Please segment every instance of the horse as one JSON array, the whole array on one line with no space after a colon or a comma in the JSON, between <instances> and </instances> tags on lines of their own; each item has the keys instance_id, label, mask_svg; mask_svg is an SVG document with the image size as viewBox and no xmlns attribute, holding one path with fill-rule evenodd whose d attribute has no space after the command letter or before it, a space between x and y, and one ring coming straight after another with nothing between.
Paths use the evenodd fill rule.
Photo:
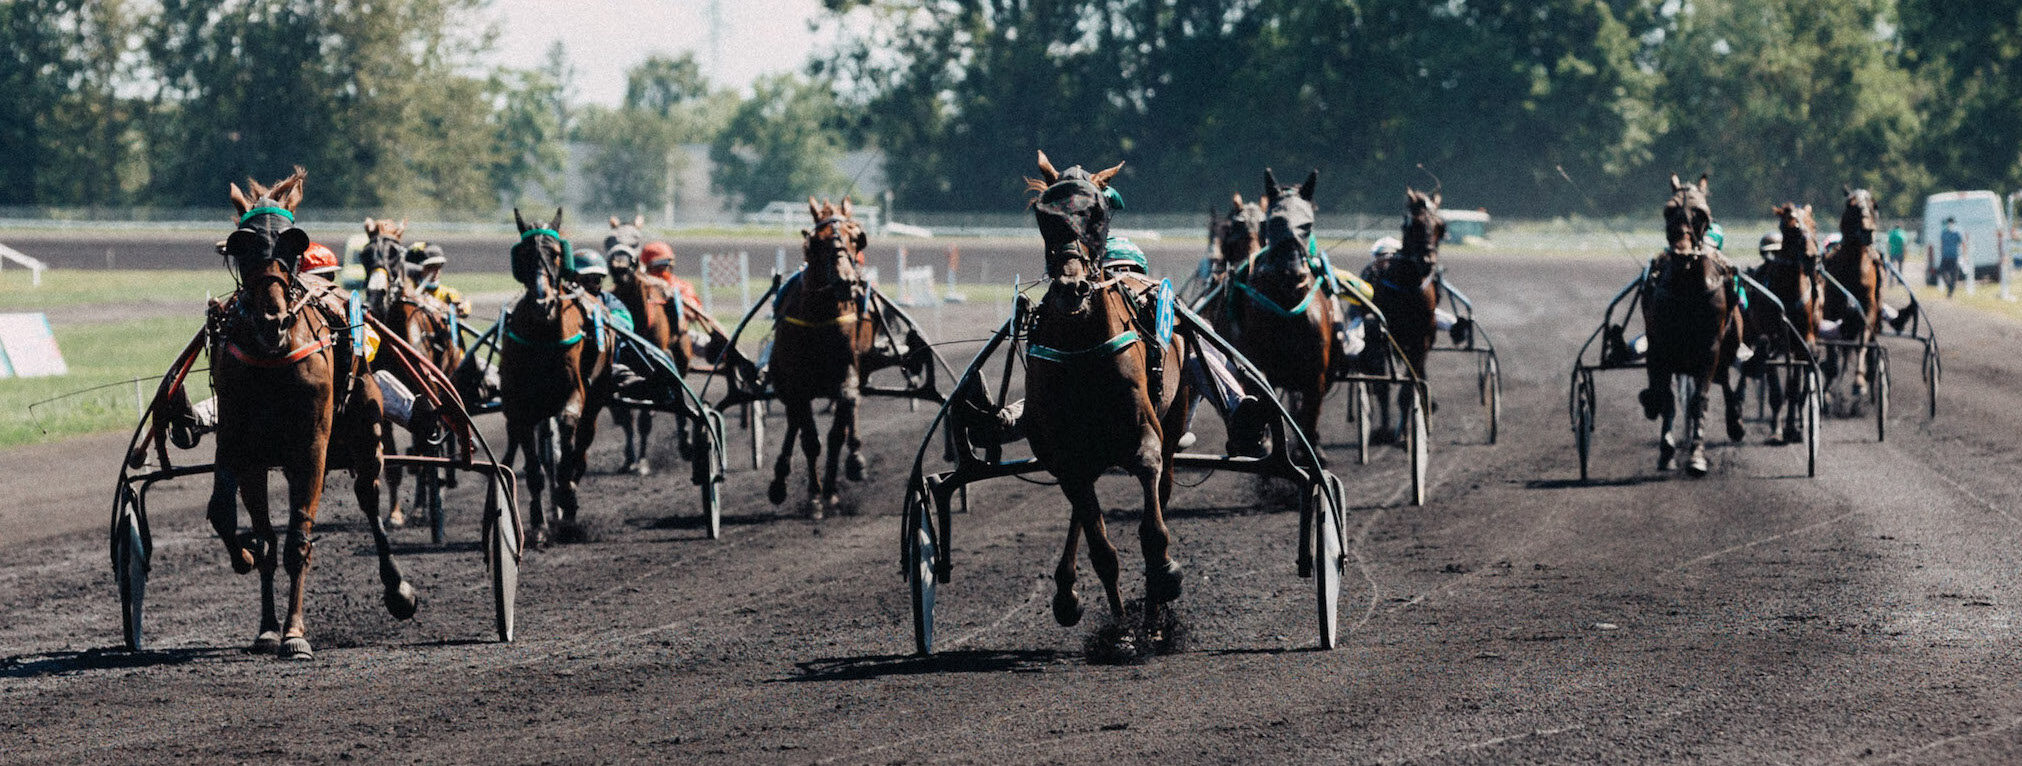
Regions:
<instances>
[{"instance_id":1,"label":"horse","mask_svg":"<svg viewBox=\"0 0 2022 766\"><path fill-rule=\"evenodd\" d=\"M384 467L379 428L383 419L383 395L353 342L359 329L350 327L334 285L320 278L296 274L296 263L311 241L293 222L306 173L298 166L291 175L269 188L249 179L246 192L232 183L229 196L238 214L238 227L219 249L233 261L242 288L226 303L212 303L212 385L218 400L214 483L207 514L236 573L260 572L262 600L261 628L249 650L297 660L314 657L303 620L306 584L314 543L311 537L328 469L351 469L356 498L373 534L387 609L398 619L412 618L417 606L417 594L392 560L388 535L378 514L379 482ZM286 549L281 548L269 516L268 469L279 467L288 485L289 527ZM276 617L274 582L277 553L290 578L286 623ZM238 535L234 491L250 516L252 532Z\"/></svg>"},{"instance_id":2,"label":"horse","mask_svg":"<svg viewBox=\"0 0 2022 766\"><path fill-rule=\"evenodd\" d=\"M1826 290L1824 314L1841 320L1841 338L1854 344L1833 347L1826 371L1830 379L1849 366L1852 370L1850 397L1845 400L1845 413L1851 416L1859 416L1866 398L1871 374L1867 350L1873 343L1881 321L1881 254L1873 244L1879 215L1870 190L1843 186L1845 201L1840 223L1841 242L1823 258L1826 272L1851 293L1859 305L1849 306L1845 294L1837 290Z\"/></svg>"},{"instance_id":3,"label":"horse","mask_svg":"<svg viewBox=\"0 0 2022 766\"><path fill-rule=\"evenodd\" d=\"M464 352L458 341L454 309L421 292L412 281L405 265L403 239L408 222L366 218L363 227L368 240L360 256L367 273L364 305L389 328L440 370L454 370L461 362ZM416 432L409 453L417 455L447 455L446 434L433 418L421 418L422 429ZM398 469L386 474L388 489L387 523L397 528L407 522L398 495L403 472ZM383 450L395 453L394 430L390 422L382 430ZM390 361L375 367L405 377L405 367ZM438 472L437 468L416 468L415 472ZM416 504L427 510L424 499L417 496ZM446 480L453 481L454 472L444 472ZM422 385L421 381L404 381L412 385Z\"/></svg>"},{"instance_id":4,"label":"horse","mask_svg":"<svg viewBox=\"0 0 2022 766\"><path fill-rule=\"evenodd\" d=\"M1659 470L1672 470L1678 446L1672 433L1677 401L1671 384L1675 376L1687 376L1694 384L1687 404L1688 476L1701 477L1709 470L1704 450L1703 422L1710 387L1717 377L1725 396L1727 430L1730 440L1740 442L1746 434L1742 422L1741 394L1728 375L1736 357L1744 327L1734 269L1705 239L1713 217L1707 199L1709 180L1704 174L1695 184L1682 184L1675 174L1670 177L1671 196L1663 208L1669 248L1652 260L1643 290L1643 311L1648 344L1646 363L1649 387L1638 395L1647 419L1661 419Z\"/></svg>"},{"instance_id":5,"label":"horse","mask_svg":"<svg viewBox=\"0 0 2022 766\"><path fill-rule=\"evenodd\" d=\"M539 546L548 542L547 515L541 498L546 480L553 479L553 502L565 522L573 522L578 509L576 486L585 473L585 456L595 437L596 416L610 401L616 389L611 370L616 331L596 317L602 304L561 278L568 267L569 247L558 231L564 218L560 209L546 226L530 226L515 209L515 222L521 238L512 248L516 261L535 264L552 291L539 290L539 278L527 280L536 286L517 299L505 320L499 352L501 405L507 421L508 455L524 449L524 475L533 524L529 539ZM548 476L537 431L552 418L558 439L553 476Z\"/></svg>"},{"instance_id":6,"label":"horse","mask_svg":"<svg viewBox=\"0 0 2022 766\"><path fill-rule=\"evenodd\" d=\"M1333 383L1330 372L1338 346L1336 314L1337 306L1322 290L1328 276L1311 239L1316 210L1313 201L1317 179L1317 169L1298 187L1279 185L1269 168L1264 174L1266 218L1256 238L1264 243L1262 250L1243 253L1230 267L1224 324L1238 350L1256 365L1273 387L1283 392L1284 402L1306 433L1316 433L1322 404ZM1225 257L1235 249L1224 247Z\"/></svg>"},{"instance_id":7,"label":"horse","mask_svg":"<svg viewBox=\"0 0 2022 766\"><path fill-rule=\"evenodd\" d=\"M1437 190L1428 195L1406 187L1406 213L1401 232L1401 246L1395 254L1373 261L1361 274L1372 287L1374 304L1384 317L1389 339L1381 337L1386 328L1372 322L1366 328L1368 349L1383 349L1394 341L1411 377L1426 378L1426 360L1438 334L1435 313L1439 298L1438 246L1445 236L1446 224L1438 211L1442 196ZM1379 408L1372 440L1377 443L1398 442L1413 407L1435 405L1417 401L1416 386L1401 386L1397 396L1397 419L1392 422L1387 383L1375 383L1373 397ZM1385 353L1371 353L1363 361L1364 370L1381 376L1390 357Z\"/></svg>"},{"instance_id":8,"label":"horse","mask_svg":"<svg viewBox=\"0 0 2022 766\"><path fill-rule=\"evenodd\" d=\"M692 342L686 331L684 312L677 310L670 313L666 306L681 299L672 287L656 277L644 274L639 258L644 244L643 217L637 216L629 223L613 216L608 220L611 228L604 242L614 293L632 315L635 332L669 355L682 375L688 374L693 355ZM625 436L625 460L620 470L647 476L652 471L648 454L654 416L652 411L612 407L613 419ZM676 413L676 442L686 451L685 421Z\"/></svg>"},{"instance_id":9,"label":"horse","mask_svg":"<svg viewBox=\"0 0 2022 766\"><path fill-rule=\"evenodd\" d=\"M1184 335L1162 342L1139 314L1138 299L1154 285L1124 273L1106 279L1102 269L1112 204L1103 192L1122 164L1092 174L1077 166L1058 172L1042 151L1038 155L1039 180L1027 179L1028 189L1038 193L1030 205L1045 243L1045 269L1051 283L1034 311L1027 335L1026 404L1022 421L1033 455L1057 480L1073 511L1066 542L1055 572L1054 617L1063 626L1077 625L1084 611L1074 591L1078 537L1087 534L1090 560L1103 585L1115 625L1124 625L1117 548L1109 541L1094 481L1113 466L1129 472L1141 485L1144 507L1138 528L1146 575L1145 631L1156 639L1159 608L1180 597L1184 572L1170 554L1171 536L1162 513L1172 491L1174 457L1190 416L1193 396L1180 375L1187 350Z\"/></svg>"},{"instance_id":10,"label":"horse","mask_svg":"<svg viewBox=\"0 0 2022 766\"><path fill-rule=\"evenodd\" d=\"M1756 277L1782 304L1783 317L1778 319L1776 303L1763 300L1750 309L1749 323L1756 339L1757 365L1775 356L1810 361L1817 341L1823 295L1820 254L1816 244L1812 207L1789 203L1771 208L1778 221L1783 244L1776 257L1756 269ZM1802 399L1798 396L1804 373L1800 368L1790 368L1785 380L1772 374L1765 376L1767 395L1772 413L1782 413L1783 423L1778 441L1789 444L1801 442ZM1794 339L1784 329L1785 320L1799 333Z\"/></svg>"},{"instance_id":11,"label":"horse","mask_svg":"<svg viewBox=\"0 0 2022 766\"><path fill-rule=\"evenodd\" d=\"M865 359L876 340L875 319L866 306L866 288L857 262L868 241L865 231L853 217L849 198L836 205L809 198L808 207L815 228L803 231L804 270L793 288L782 293L769 366L775 394L786 410L787 430L767 497L775 505L785 502L796 436L808 463L808 488L813 518L822 519L825 507L840 503L837 481L838 459L845 444L849 453L844 466L848 479L862 482L864 465L858 431L858 409ZM811 404L816 397L834 401L825 471L815 472L821 445Z\"/></svg>"},{"instance_id":12,"label":"horse","mask_svg":"<svg viewBox=\"0 0 2022 766\"><path fill-rule=\"evenodd\" d=\"M1218 217L1211 231L1211 241L1219 260L1215 273L1219 275L1230 269L1248 263L1251 257L1262 249L1265 220L1264 210L1255 202L1246 201L1237 193L1232 195L1232 207L1225 216Z\"/></svg>"}]
</instances>

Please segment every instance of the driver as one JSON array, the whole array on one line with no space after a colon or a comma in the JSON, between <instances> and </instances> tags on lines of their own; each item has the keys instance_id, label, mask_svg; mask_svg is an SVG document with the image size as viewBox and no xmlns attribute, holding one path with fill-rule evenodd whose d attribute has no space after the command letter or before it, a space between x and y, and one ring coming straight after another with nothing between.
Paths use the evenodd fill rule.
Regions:
<instances>
[{"instance_id":1,"label":"driver","mask_svg":"<svg viewBox=\"0 0 2022 766\"><path fill-rule=\"evenodd\" d=\"M471 305L461 292L441 282L441 276L447 261L445 252L439 244L428 242L417 242L408 249L406 256L411 276L420 292L453 309L457 319L468 318L471 314Z\"/></svg>"}]
</instances>

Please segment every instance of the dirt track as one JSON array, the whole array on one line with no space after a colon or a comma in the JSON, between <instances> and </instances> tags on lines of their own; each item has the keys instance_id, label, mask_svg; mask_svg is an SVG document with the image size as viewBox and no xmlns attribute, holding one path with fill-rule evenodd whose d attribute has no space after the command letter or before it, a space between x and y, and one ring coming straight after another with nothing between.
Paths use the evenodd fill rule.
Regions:
<instances>
[{"instance_id":1,"label":"dirt track","mask_svg":"<svg viewBox=\"0 0 2022 766\"><path fill-rule=\"evenodd\" d=\"M1502 444L1489 447L1463 364L1436 366L1432 503L1407 507L1402 452L1354 467L1336 397L1323 420L1352 501L1353 558L1341 649L1316 652L1311 586L1292 573L1297 514L1258 504L1275 496L1245 477L1218 475L1174 495L1177 555L1188 565L1185 650L1138 666L1091 666L1081 652L1092 627L1056 628L1046 606L1066 508L1056 489L1007 481L980 487L956 525L955 580L941 589L940 656L914 658L898 557L900 480L930 413L879 401L865 418L872 479L847 491L862 514L813 523L763 501L764 475L734 461L725 540L704 540L684 470L644 478L593 474L583 496L602 539L529 555L517 644L494 644L471 494L459 494L458 544L435 550L418 529L399 533L404 563L425 599L416 621L396 623L380 609L369 540L345 491L325 506L309 607L316 662L290 665L238 652L255 628L257 581L231 575L197 511L200 488L160 493L149 619L154 652L119 652L117 598L105 556L103 516L114 454L82 454L39 482L86 487L91 503L13 510L48 514L35 543L0 542L0 762L323 760L538 762L1052 762L1981 761L2022 760L2022 682L2015 622L2022 525L2014 448L2022 419L2016 327L1969 312L1934 309L1949 352L1940 418L1925 422L1913 364L1899 362L1891 440L1875 444L1872 421L1828 421L1818 479L1803 479L1800 448L1720 442L1706 480L1656 475L1652 430L1634 410L1634 373L1603 374L1596 483L1579 484L1563 406L1571 356L1629 270L1618 260L1529 261L1451 253L1448 273L1472 295L1501 346L1507 401ZM1142 591L1132 543L1135 488L1113 478L1103 492L1126 563L1126 594ZM998 306L948 309L942 338L976 337L996 321ZM592 456L593 472L616 467L613 429ZM1178 264L1193 243L1173 243L1155 254ZM1033 259L1005 250L998 270ZM947 350L958 367L973 347Z\"/></svg>"}]
</instances>

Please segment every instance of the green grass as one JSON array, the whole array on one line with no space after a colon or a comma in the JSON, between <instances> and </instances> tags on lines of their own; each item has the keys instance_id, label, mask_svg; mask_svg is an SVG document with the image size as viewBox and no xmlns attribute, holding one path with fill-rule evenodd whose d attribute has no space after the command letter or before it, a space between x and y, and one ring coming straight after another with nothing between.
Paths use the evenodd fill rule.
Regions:
<instances>
[{"instance_id":1,"label":"green grass","mask_svg":"<svg viewBox=\"0 0 2022 766\"><path fill-rule=\"evenodd\" d=\"M184 302L197 306L206 295L225 295L236 289L232 274L222 269L196 270L87 270L53 269L44 272L41 286L33 286L27 269L8 268L0 272L0 310L16 311L46 309L60 306L103 303L111 306L124 301ZM451 273L447 282L468 295L516 291L522 288L506 273Z\"/></svg>"},{"instance_id":2,"label":"green grass","mask_svg":"<svg viewBox=\"0 0 2022 766\"><path fill-rule=\"evenodd\" d=\"M55 328L55 335L69 369L68 376L0 379L0 447L53 441L69 436L132 428L138 419L134 378L148 378L139 383L140 399L152 397L159 375L163 374L201 324L200 318L164 318ZM187 382L196 400L208 396L208 375L193 371Z\"/></svg>"}]
</instances>

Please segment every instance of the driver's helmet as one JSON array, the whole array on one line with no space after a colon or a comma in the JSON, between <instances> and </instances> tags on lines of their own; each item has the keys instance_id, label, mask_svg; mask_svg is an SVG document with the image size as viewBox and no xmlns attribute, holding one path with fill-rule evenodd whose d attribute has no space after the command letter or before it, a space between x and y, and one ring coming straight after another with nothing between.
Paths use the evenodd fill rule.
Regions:
<instances>
[{"instance_id":1,"label":"driver's helmet","mask_svg":"<svg viewBox=\"0 0 2022 766\"><path fill-rule=\"evenodd\" d=\"M1830 251L1840 244L1843 238L1842 234L1836 232L1826 237L1822 244L1822 248L1827 251Z\"/></svg>"},{"instance_id":2,"label":"driver's helmet","mask_svg":"<svg viewBox=\"0 0 2022 766\"><path fill-rule=\"evenodd\" d=\"M336 274L340 267L340 263L335 253L324 245L312 242L305 250L298 264L298 271L327 278Z\"/></svg>"},{"instance_id":3,"label":"driver's helmet","mask_svg":"<svg viewBox=\"0 0 2022 766\"><path fill-rule=\"evenodd\" d=\"M608 276L609 272L603 257L594 250L584 249L576 252L574 258L574 272L581 277L597 276Z\"/></svg>"},{"instance_id":4,"label":"driver's helmet","mask_svg":"<svg viewBox=\"0 0 2022 766\"><path fill-rule=\"evenodd\" d=\"M1760 238L1758 247L1759 253L1765 257L1770 257L1781 249L1783 244L1783 237L1780 231L1771 231Z\"/></svg>"},{"instance_id":5,"label":"driver's helmet","mask_svg":"<svg viewBox=\"0 0 2022 766\"><path fill-rule=\"evenodd\" d=\"M656 271L664 269L671 269L676 255L670 245L661 241L655 241L645 244L641 250L640 261L649 271Z\"/></svg>"},{"instance_id":6,"label":"driver's helmet","mask_svg":"<svg viewBox=\"0 0 2022 766\"><path fill-rule=\"evenodd\" d=\"M406 254L406 259L412 268L418 269L446 264L446 256L441 246L435 243L423 241L419 241L410 246Z\"/></svg>"},{"instance_id":7,"label":"driver's helmet","mask_svg":"<svg viewBox=\"0 0 2022 766\"><path fill-rule=\"evenodd\" d=\"M1395 237L1386 236L1374 241L1370 251L1371 258L1382 258L1400 251L1402 246L1401 241Z\"/></svg>"}]
</instances>

